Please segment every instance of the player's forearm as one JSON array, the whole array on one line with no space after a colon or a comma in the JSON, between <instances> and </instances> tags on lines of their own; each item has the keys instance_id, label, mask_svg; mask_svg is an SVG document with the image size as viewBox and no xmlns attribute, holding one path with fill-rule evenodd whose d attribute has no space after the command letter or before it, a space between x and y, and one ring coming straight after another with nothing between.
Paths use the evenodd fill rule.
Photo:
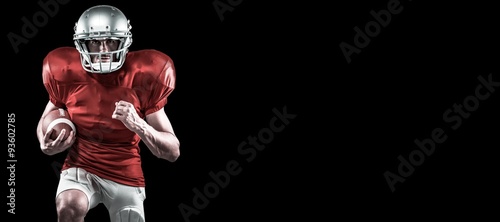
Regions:
<instances>
[{"instance_id":1,"label":"player's forearm","mask_svg":"<svg viewBox=\"0 0 500 222\"><path fill-rule=\"evenodd\" d=\"M62 152L66 150L66 148L59 147L57 148L47 148L41 147L42 152L47 155L51 156Z\"/></svg>"},{"instance_id":2,"label":"player's forearm","mask_svg":"<svg viewBox=\"0 0 500 222\"><path fill-rule=\"evenodd\" d=\"M180 144L178 138L173 134L169 132L161 132L156 130L145 122L141 122L139 129L136 133L140 136L145 145L149 148L152 153L159 158L165 159L171 162L175 162L180 154L179 148Z\"/></svg>"}]
</instances>

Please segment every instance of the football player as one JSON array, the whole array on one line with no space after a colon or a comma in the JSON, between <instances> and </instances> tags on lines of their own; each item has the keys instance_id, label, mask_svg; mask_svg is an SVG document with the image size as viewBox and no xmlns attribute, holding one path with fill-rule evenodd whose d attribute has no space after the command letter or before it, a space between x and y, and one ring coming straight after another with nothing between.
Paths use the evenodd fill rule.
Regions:
<instances>
[{"instance_id":1,"label":"football player","mask_svg":"<svg viewBox=\"0 0 500 222\"><path fill-rule=\"evenodd\" d=\"M85 10L74 26L74 39L75 47L60 47L49 52L43 60L43 83L48 94L49 99L37 128L37 135L43 154L52 155L66 151L68 152L61 170L60 179L55 197L58 221L83 221L89 210L103 203L109 212L110 220L114 222L145 221L143 202L146 198L144 177L141 163L139 142L143 141L149 150L157 157L172 162L176 161L180 154L180 143L164 110L168 97L175 88L176 73L172 59L162 52L152 49L129 51L132 41L131 24L122 11L115 7L107 5L98 5ZM68 139L64 141L60 138L53 140L42 133L41 121L48 112L59 108L66 109L76 127L76 135L73 131Z\"/></svg>"}]
</instances>

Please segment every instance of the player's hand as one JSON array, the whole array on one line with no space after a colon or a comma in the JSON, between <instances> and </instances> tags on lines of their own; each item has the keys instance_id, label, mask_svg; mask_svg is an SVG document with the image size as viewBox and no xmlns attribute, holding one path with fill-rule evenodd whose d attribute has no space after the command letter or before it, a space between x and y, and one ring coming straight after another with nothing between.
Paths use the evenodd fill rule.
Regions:
<instances>
[{"instance_id":1,"label":"player's hand","mask_svg":"<svg viewBox=\"0 0 500 222\"><path fill-rule=\"evenodd\" d=\"M143 125L144 121L137 113L135 108L134 105L126 101L121 100L115 103L115 109L112 115L112 118L115 119L119 120L130 130L134 132L137 132L141 130L141 126Z\"/></svg>"},{"instance_id":2,"label":"player's hand","mask_svg":"<svg viewBox=\"0 0 500 222\"><path fill-rule=\"evenodd\" d=\"M44 136L43 140L41 144L41 151L48 155L53 155L61 152L67 149L72 146L76 139L75 132L71 131L68 137L64 140L63 140L65 133L66 129L63 129L56 139L52 140L50 137L54 129L50 129Z\"/></svg>"}]
</instances>

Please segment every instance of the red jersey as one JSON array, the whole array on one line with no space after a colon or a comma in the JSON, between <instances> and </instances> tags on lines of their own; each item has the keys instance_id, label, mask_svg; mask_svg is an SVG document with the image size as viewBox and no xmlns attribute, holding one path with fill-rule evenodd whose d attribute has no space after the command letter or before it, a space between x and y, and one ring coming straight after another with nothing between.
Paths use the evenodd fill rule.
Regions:
<instances>
[{"instance_id":1,"label":"red jersey","mask_svg":"<svg viewBox=\"0 0 500 222\"><path fill-rule=\"evenodd\" d=\"M49 52L43 62L43 82L49 96L50 101L58 107L66 108L77 129L76 141L68 151L62 170L72 167L80 167L103 178L127 185L134 186L146 186L142 170L139 145L140 137L135 133L131 131L120 121L111 118L117 101L122 100L132 103L141 118L162 108L167 102L167 98L175 87L175 69L171 58L161 52L154 50L144 50L128 52L124 65L117 71L105 74L91 73L84 70L81 65L79 52L74 47L62 47Z\"/></svg>"}]
</instances>

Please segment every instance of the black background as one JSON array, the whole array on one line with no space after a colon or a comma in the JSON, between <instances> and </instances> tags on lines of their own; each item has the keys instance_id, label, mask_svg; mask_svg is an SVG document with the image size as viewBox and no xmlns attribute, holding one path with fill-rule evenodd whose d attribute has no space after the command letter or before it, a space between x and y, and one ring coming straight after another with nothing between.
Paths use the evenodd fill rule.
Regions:
<instances>
[{"instance_id":1,"label":"black background","mask_svg":"<svg viewBox=\"0 0 500 222\"><path fill-rule=\"evenodd\" d=\"M31 21L34 15L43 11L36 1L14 1L5 6L3 36L3 66L5 106L8 113L16 113L16 128L15 215L8 214L8 221L24 221L34 217L39 221L56 221L54 198L58 177L54 171L64 159L64 154L46 156L41 152L35 134L37 122L48 99L41 80L42 58L53 48L72 45L73 25L85 9L97 4L111 4L121 9L131 21L134 41L130 49L156 48L172 57L177 69L177 87L170 97L166 111L181 142L181 156L175 164L155 158L147 149L143 148L143 167L147 182L145 208L147 221L185 221L178 207L183 204L193 207L194 189L203 190L204 186L214 183L208 172L224 171L227 163L234 160L241 164L241 173L232 176L228 186L219 190L206 207L189 217L190 221L251 221L296 219L311 220L360 219L380 219L402 221L417 218L428 219L497 216L492 205L494 188L498 188L497 158L492 154L499 146L498 88L476 107L455 131L443 119L444 112L474 95L480 76L498 82L499 38L495 31L498 27L498 14L493 4L480 1L469 3L401 0L402 12L392 15L388 26L380 28L379 32L359 54L353 54L348 64L339 46L341 42L353 44L355 34L354 27L364 28L367 23L374 20L369 11L386 10L388 1L336 1L332 2L278 1L218 1L226 4L233 3L233 10L224 12L222 22L211 1L140 1L136 3L121 1L75 1L59 2L59 8L16 53L7 33L22 35L23 17ZM392 192L384 177L386 170L397 174L400 155L407 159L411 151L418 150L413 141L430 138L431 132L438 127L445 130L448 139L440 145ZM272 109L284 110L296 116L283 131L275 134L270 143L249 162L236 150L239 144L267 127L274 115ZM88 213L86 221L109 221L105 208L101 205Z\"/></svg>"}]
</instances>

